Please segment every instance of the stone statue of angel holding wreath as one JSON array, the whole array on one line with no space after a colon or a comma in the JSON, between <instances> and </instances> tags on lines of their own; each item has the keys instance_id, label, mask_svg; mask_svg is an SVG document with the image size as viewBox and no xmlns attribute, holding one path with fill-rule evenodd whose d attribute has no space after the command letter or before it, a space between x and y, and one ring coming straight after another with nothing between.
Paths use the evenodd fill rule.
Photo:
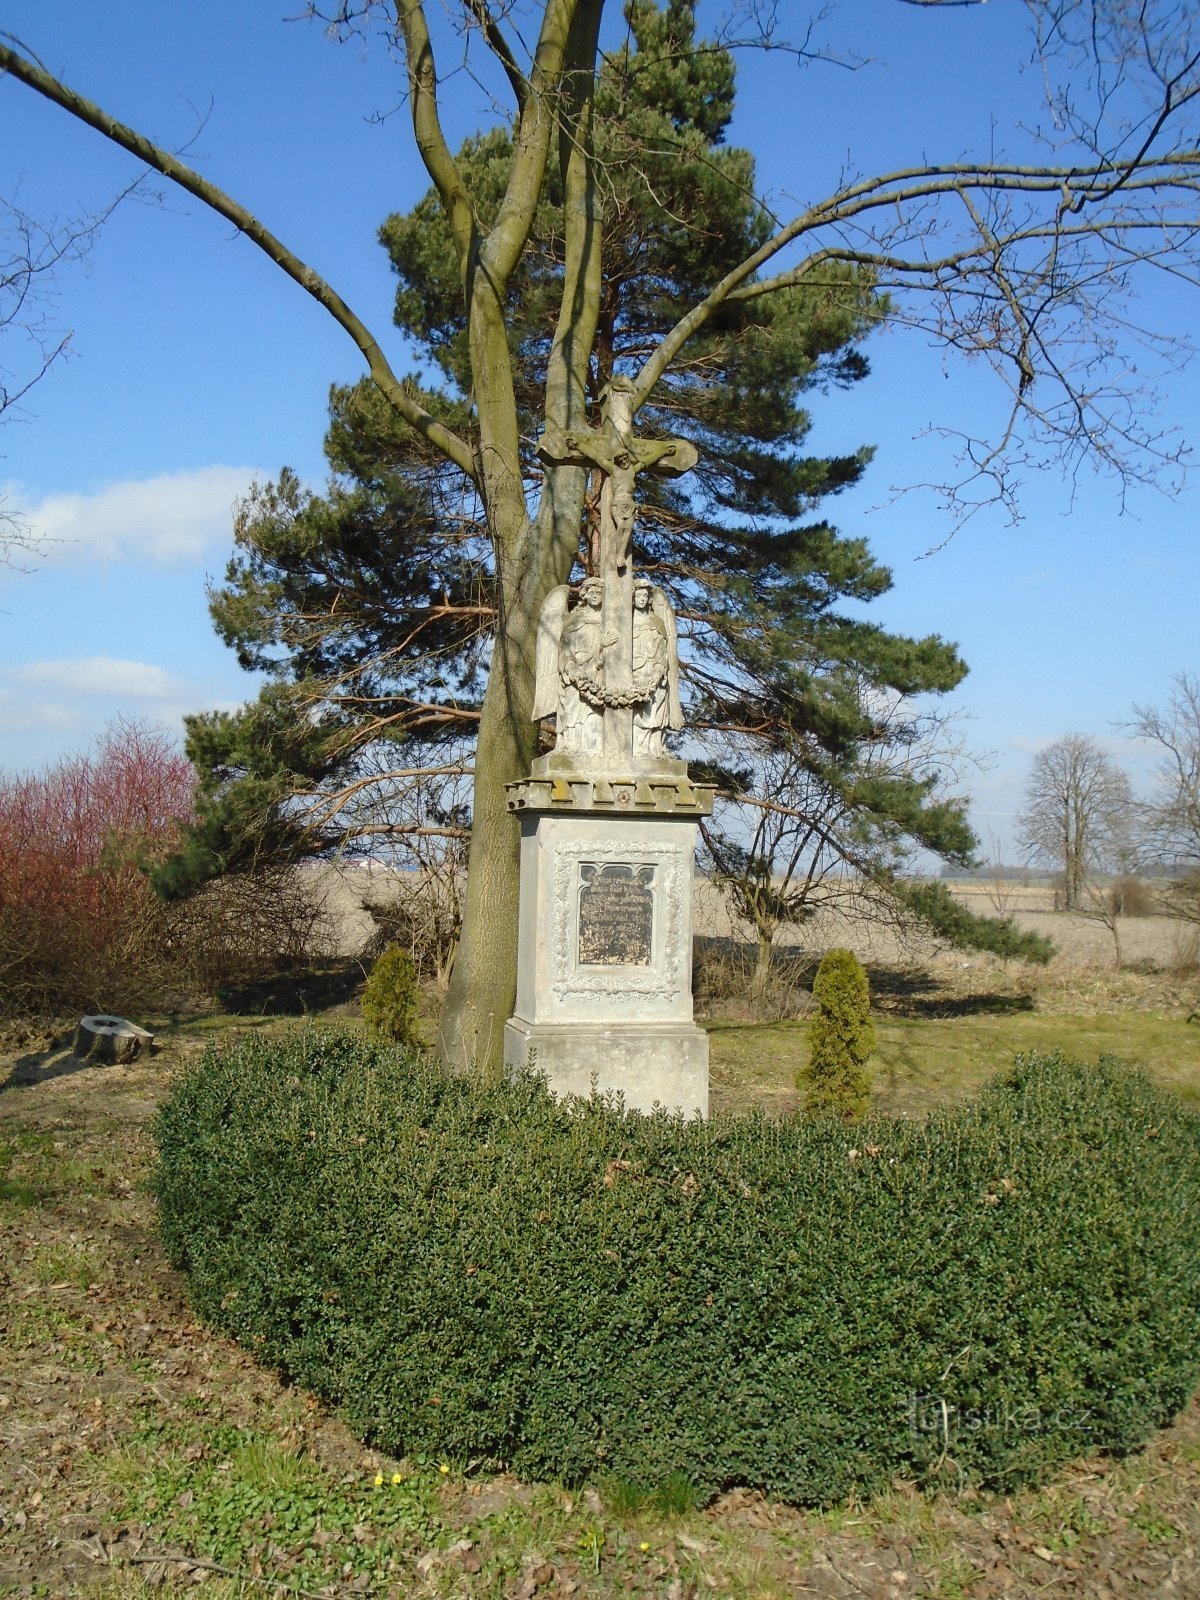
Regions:
<instances>
[{"instance_id":1,"label":"stone statue of angel holding wreath","mask_svg":"<svg viewBox=\"0 0 1200 1600\"><path fill-rule=\"evenodd\" d=\"M682 727L675 618L669 599L661 589L642 579L634 585L629 669L625 672L614 671L610 658L620 640L605 624L605 581L594 576L583 581L575 608L569 608L569 586L561 585L548 594L539 617L533 720L555 714L557 725L555 752L568 752L593 758L608 756L610 763L625 765L662 757L665 729ZM605 717L613 724L606 744Z\"/></svg>"},{"instance_id":2,"label":"stone statue of angel holding wreath","mask_svg":"<svg viewBox=\"0 0 1200 1600\"><path fill-rule=\"evenodd\" d=\"M568 612L570 590L563 584L548 593L539 616L533 720L556 715L556 750L594 756L603 752L603 688L604 654L616 640L603 632L604 580L590 577L581 585L577 605Z\"/></svg>"}]
</instances>

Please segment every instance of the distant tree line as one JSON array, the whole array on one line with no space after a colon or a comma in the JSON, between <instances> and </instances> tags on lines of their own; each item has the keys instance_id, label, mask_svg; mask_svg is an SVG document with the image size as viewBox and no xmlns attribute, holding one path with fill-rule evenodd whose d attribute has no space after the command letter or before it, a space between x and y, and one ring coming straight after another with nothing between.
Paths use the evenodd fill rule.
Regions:
<instances>
[{"instance_id":1,"label":"distant tree line","mask_svg":"<svg viewBox=\"0 0 1200 1600\"><path fill-rule=\"evenodd\" d=\"M1118 758L1096 736L1068 732L1034 756L1016 832L1027 862L1051 868L1059 875L1064 909L1083 911L1103 908L1097 878L1119 880L1108 892L1108 913L1115 916L1131 909L1128 890L1119 888L1122 880L1132 875L1158 880L1149 907L1200 925L1200 677L1182 670L1172 680L1163 706L1136 705L1119 729L1125 736L1151 745L1158 757L1150 793L1139 797Z\"/></svg>"}]
</instances>

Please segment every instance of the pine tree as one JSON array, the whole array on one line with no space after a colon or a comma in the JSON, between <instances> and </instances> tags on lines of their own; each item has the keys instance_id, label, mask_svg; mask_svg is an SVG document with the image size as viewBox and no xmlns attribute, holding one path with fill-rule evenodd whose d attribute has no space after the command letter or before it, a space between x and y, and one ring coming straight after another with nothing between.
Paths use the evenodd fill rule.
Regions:
<instances>
[{"instance_id":1,"label":"pine tree","mask_svg":"<svg viewBox=\"0 0 1200 1600\"><path fill-rule=\"evenodd\" d=\"M188 752L202 773L204 819L168 886L176 893L213 871L279 853L341 850L348 836L380 837L376 770L391 779L461 766L478 718L495 610L494 567L482 509L464 475L398 421L375 389L366 383L332 391L328 489L316 496L286 470L242 505L235 530L237 553L211 603L217 629L245 666L273 675L247 710L191 719ZM887 311L866 273L840 268L813 286L731 304L685 351L643 409L644 430L687 435L701 450L698 470L673 484L643 481L634 560L669 592L680 620L695 764L736 789L761 748L785 739L810 773L842 774L851 812L912 833L924 845L962 857L974 844L962 812L909 783L867 781L863 753L880 735L865 689L917 696L952 689L966 670L950 643L892 635L847 610L880 597L892 582L861 538L843 536L813 512L862 475L872 452L864 445L839 458L805 455L809 396L868 375L860 342ZM697 50L691 5L635 0L629 44L609 58L599 80L596 146L607 198L601 306L587 382L592 411L612 375L635 369L713 273L744 259L771 229L755 199L752 157L723 143L733 108L733 60L720 49ZM461 434L472 436L469 358L457 259L433 191L408 214L388 219L380 233L397 275L396 322L424 352L443 387L421 389L422 404ZM507 300L507 324L529 479L539 472L533 451L564 264L561 183L552 176ZM466 142L456 158L487 218L501 198L511 153L507 132L498 129ZM594 494L576 533L576 579L592 569L596 534Z\"/></svg>"}]
</instances>

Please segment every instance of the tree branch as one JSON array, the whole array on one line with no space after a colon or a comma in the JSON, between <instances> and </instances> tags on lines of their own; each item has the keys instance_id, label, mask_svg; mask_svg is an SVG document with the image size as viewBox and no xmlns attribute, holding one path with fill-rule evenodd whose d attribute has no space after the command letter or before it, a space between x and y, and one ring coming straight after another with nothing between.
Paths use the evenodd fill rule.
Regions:
<instances>
[{"instance_id":1,"label":"tree branch","mask_svg":"<svg viewBox=\"0 0 1200 1600\"><path fill-rule=\"evenodd\" d=\"M398 0L398 18L403 36L410 89L411 116L416 144L424 164L437 189L451 232L464 282L472 270L477 245L477 229L472 198L447 143L441 124L437 98L438 82L430 35L421 0Z\"/></svg>"},{"instance_id":2,"label":"tree branch","mask_svg":"<svg viewBox=\"0 0 1200 1600\"><path fill-rule=\"evenodd\" d=\"M486 0L465 0L468 10L478 21L486 43L503 68L513 90L519 118L523 115L529 92L529 84Z\"/></svg>"},{"instance_id":3,"label":"tree branch","mask_svg":"<svg viewBox=\"0 0 1200 1600\"><path fill-rule=\"evenodd\" d=\"M347 332L365 359L372 378L399 416L474 480L477 472L470 445L426 411L395 374L371 332L316 270L304 263L243 206L167 152L0 41L0 68L146 163L229 221L314 299Z\"/></svg>"},{"instance_id":4,"label":"tree branch","mask_svg":"<svg viewBox=\"0 0 1200 1600\"><path fill-rule=\"evenodd\" d=\"M576 15L581 7L601 13L604 0L546 0L539 39L537 44L526 98L517 127L509 180L493 226L480 252L492 286L506 285L523 250L542 190L551 135L558 123L556 101L562 86L563 72Z\"/></svg>"},{"instance_id":5,"label":"tree branch","mask_svg":"<svg viewBox=\"0 0 1200 1600\"><path fill-rule=\"evenodd\" d=\"M874 293L902 292L887 308L890 323L922 328L943 345L989 358L1009 386L1012 404L998 444L959 436L960 457L969 475L957 484L939 485L949 505L967 516L982 501L965 488L987 480L989 495L1014 509L1008 469L1015 448L1027 454L1035 437L1072 460L1091 449L1125 480L1149 479L1162 467L1178 467L1181 452L1140 423L1147 410L1129 391L1132 369L1120 357L1120 340L1128 330L1121 312L1130 266L1144 264L1192 283L1200 282L1200 152L1192 146L1148 155L1143 127L1127 137L1137 156L1092 151L1085 163L1046 165L968 162L906 169L855 181L786 223L688 310L641 365L634 404L644 404L686 345L708 327L724 306L802 287L845 292L850 272ZM757 274L785 248L804 243L804 258L768 277ZM1142 334L1167 362L1180 359L1179 343ZM953 237L955 203L969 219L967 236ZM1016 428L1022 415L1032 424L1027 436Z\"/></svg>"}]
</instances>

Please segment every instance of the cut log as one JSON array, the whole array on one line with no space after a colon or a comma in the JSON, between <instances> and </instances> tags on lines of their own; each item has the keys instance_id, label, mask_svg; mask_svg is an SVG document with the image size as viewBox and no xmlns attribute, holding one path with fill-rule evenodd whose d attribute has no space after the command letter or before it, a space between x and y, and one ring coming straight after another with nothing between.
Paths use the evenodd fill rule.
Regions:
<instances>
[{"instance_id":1,"label":"cut log","mask_svg":"<svg viewBox=\"0 0 1200 1600\"><path fill-rule=\"evenodd\" d=\"M113 1016L97 1015L82 1018L75 1032L73 1050L75 1056L97 1063L123 1064L134 1061L140 1054L149 1052L154 1040L154 1035L125 1019Z\"/></svg>"}]
</instances>

